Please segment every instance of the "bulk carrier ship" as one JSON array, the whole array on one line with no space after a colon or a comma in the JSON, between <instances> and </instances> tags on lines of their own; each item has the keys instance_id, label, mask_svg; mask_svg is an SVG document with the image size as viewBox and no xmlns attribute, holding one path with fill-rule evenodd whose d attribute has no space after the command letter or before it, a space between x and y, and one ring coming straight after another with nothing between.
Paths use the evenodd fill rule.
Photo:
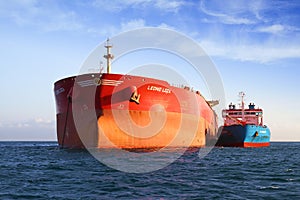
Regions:
<instances>
[{"instance_id":1,"label":"bulk carrier ship","mask_svg":"<svg viewBox=\"0 0 300 200\"><path fill-rule=\"evenodd\" d=\"M206 136L212 138L217 136L217 117L211 106L218 104L218 101L206 101L199 91L194 91L187 87L179 87L171 86L167 81L146 77L111 73L111 61L114 57L110 52L112 46L107 39L106 47L107 53L104 57L107 61L107 73L88 73L70 77L59 80L54 84L54 90L56 103L57 137L59 146L63 148L121 148L125 149L146 148L183 147L201 147L206 145Z\"/></svg>"},{"instance_id":2,"label":"bulk carrier ship","mask_svg":"<svg viewBox=\"0 0 300 200\"><path fill-rule=\"evenodd\" d=\"M241 108L236 108L235 104L230 104L228 109L223 110L224 126L220 126L220 135L216 144L216 146L233 147L264 147L270 145L270 131L268 127L263 124L263 110L259 108L255 108L255 104L250 102L248 109L245 109L244 96L246 95L242 92L239 93L241 100Z\"/></svg>"}]
</instances>

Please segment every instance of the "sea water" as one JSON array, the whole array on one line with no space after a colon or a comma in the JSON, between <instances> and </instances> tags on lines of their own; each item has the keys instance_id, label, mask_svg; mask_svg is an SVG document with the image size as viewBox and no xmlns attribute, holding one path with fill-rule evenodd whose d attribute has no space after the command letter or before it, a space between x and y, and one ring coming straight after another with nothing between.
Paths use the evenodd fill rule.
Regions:
<instances>
[{"instance_id":1,"label":"sea water","mask_svg":"<svg viewBox=\"0 0 300 200\"><path fill-rule=\"evenodd\" d=\"M198 153L194 151L188 152L167 167L149 173L126 173L106 166L93 157L88 151L59 149L56 142L0 142L0 199L300 199L300 143L271 143L271 147L261 148L214 148L203 158L199 158ZM110 159L120 159L113 157Z\"/></svg>"}]
</instances>

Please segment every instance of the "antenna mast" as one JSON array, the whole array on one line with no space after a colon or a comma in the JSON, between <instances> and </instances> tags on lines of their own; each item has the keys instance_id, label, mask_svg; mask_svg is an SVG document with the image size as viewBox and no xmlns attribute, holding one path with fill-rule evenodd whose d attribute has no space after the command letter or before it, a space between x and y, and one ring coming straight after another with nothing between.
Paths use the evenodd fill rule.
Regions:
<instances>
[{"instance_id":1,"label":"antenna mast","mask_svg":"<svg viewBox=\"0 0 300 200\"><path fill-rule=\"evenodd\" d=\"M242 115L242 121L246 120L245 119L244 112L244 99L245 93L243 92L239 92L239 95L241 99L241 103Z\"/></svg>"},{"instance_id":2,"label":"antenna mast","mask_svg":"<svg viewBox=\"0 0 300 200\"><path fill-rule=\"evenodd\" d=\"M107 49L107 53L108 54L104 55L104 59L105 57L107 61L107 73L109 74L111 71L111 59L115 58L114 57L110 52L110 48L112 48L112 44L110 44L109 39L107 39L105 47Z\"/></svg>"}]
</instances>

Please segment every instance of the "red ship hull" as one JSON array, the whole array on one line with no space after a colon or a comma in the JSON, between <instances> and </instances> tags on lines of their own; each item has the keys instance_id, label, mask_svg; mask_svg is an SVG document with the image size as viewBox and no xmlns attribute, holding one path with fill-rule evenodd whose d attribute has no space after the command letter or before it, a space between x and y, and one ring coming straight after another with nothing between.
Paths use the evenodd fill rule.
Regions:
<instances>
[{"instance_id":1,"label":"red ship hull","mask_svg":"<svg viewBox=\"0 0 300 200\"><path fill-rule=\"evenodd\" d=\"M270 146L270 143L269 142L261 143L244 142L243 142L239 143L232 143L226 144L226 147L245 147L243 148L248 147L266 147ZM223 145L218 145L218 144L215 146L221 146Z\"/></svg>"},{"instance_id":2,"label":"red ship hull","mask_svg":"<svg viewBox=\"0 0 300 200\"><path fill-rule=\"evenodd\" d=\"M137 76L114 74L85 74L74 77L70 77L57 81L54 88L55 94L57 113L57 135L59 146L63 148L123 148L127 149L138 148L188 147L201 147L205 145L206 141L206 133L211 137L216 135L217 130L216 115L210 106L200 94L192 91L188 88L181 88L170 86L167 82L155 79Z\"/></svg>"}]
</instances>

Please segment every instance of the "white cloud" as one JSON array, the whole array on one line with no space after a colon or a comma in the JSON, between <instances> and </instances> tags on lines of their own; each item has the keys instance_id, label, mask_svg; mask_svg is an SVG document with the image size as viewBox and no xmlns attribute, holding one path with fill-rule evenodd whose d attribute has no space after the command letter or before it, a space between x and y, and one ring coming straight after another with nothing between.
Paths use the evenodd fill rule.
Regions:
<instances>
[{"instance_id":1,"label":"white cloud","mask_svg":"<svg viewBox=\"0 0 300 200\"><path fill-rule=\"evenodd\" d=\"M141 19L135 19L131 20L125 23L121 23L121 31L126 31L139 28L145 27L145 20Z\"/></svg>"},{"instance_id":2,"label":"white cloud","mask_svg":"<svg viewBox=\"0 0 300 200\"><path fill-rule=\"evenodd\" d=\"M266 4L265 6L263 1L249 1L247 2L251 3L248 7L250 12L252 12L256 18L257 19L260 21L265 21L265 20L261 14L260 14L262 10L266 8Z\"/></svg>"},{"instance_id":3,"label":"white cloud","mask_svg":"<svg viewBox=\"0 0 300 200\"><path fill-rule=\"evenodd\" d=\"M91 28L87 29L87 32L94 35L98 36L100 35L106 37L110 37L118 34L122 32L127 31L134 29L146 27L146 23L144 19L133 19L131 20L122 22L120 25L113 26L115 25L108 25L104 30L101 26L101 28Z\"/></svg>"},{"instance_id":4,"label":"white cloud","mask_svg":"<svg viewBox=\"0 0 300 200\"><path fill-rule=\"evenodd\" d=\"M117 1L105 0L95 0L92 4L92 6L114 12L120 12L120 11L128 8L143 9L148 9L151 7L161 10L169 12L177 12L182 6L186 4L186 2L182 0L121 0Z\"/></svg>"},{"instance_id":5,"label":"white cloud","mask_svg":"<svg viewBox=\"0 0 300 200\"><path fill-rule=\"evenodd\" d=\"M116 1L106 0L94 0L91 5L94 7L107 10L108 11L114 12L118 12L129 7L145 7L143 6L151 1L149 0L125 0L121 1L115 0Z\"/></svg>"},{"instance_id":6,"label":"white cloud","mask_svg":"<svg viewBox=\"0 0 300 200\"><path fill-rule=\"evenodd\" d=\"M216 22L216 20L221 23L228 24L255 24L256 22L255 20L247 18L241 15L242 10L238 13L232 12L230 14L230 11L226 13L226 8L221 11L214 11L210 10L205 6L204 1L201 1L200 4L200 10L207 15L214 17L215 20L211 20L205 19L205 22ZM226 5L226 3L222 3L224 4L225 7ZM245 10L244 12L246 12Z\"/></svg>"},{"instance_id":7,"label":"white cloud","mask_svg":"<svg viewBox=\"0 0 300 200\"><path fill-rule=\"evenodd\" d=\"M46 119L39 117L40 118L36 118L34 121L38 124L49 124L53 122L53 120L47 119Z\"/></svg>"},{"instance_id":8,"label":"white cloud","mask_svg":"<svg viewBox=\"0 0 300 200\"><path fill-rule=\"evenodd\" d=\"M8 129L14 128L18 128L16 129L23 128L42 128L53 129L51 128L55 127L55 121L53 120L42 118L35 118L37 119L26 120L28 121L10 122L0 122L0 128L10 128Z\"/></svg>"},{"instance_id":9,"label":"white cloud","mask_svg":"<svg viewBox=\"0 0 300 200\"><path fill-rule=\"evenodd\" d=\"M177 12L180 8L181 6L185 5L185 2L183 1L176 1L172 0L174 1L168 0L156 0L155 5L154 3L155 7L156 7L162 10L167 11Z\"/></svg>"},{"instance_id":10,"label":"white cloud","mask_svg":"<svg viewBox=\"0 0 300 200\"><path fill-rule=\"evenodd\" d=\"M259 32L263 32L277 34L275 33L282 32L284 30L284 26L279 24L277 24L273 25L264 27L261 27L256 30Z\"/></svg>"},{"instance_id":11,"label":"white cloud","mask_svg":"<svg viewBox=\"0 0 300 200\"><path fill-rule=\"evenodd\" d=\"M160 28L164 28L167 29L176 30L176 28L165 23L162 23L156 27Z\"/></svg>"},{"instance_id":12,"label":"white cloud","mask_svg":"<svg viewBox=\"0 0 300 200\"><path fill-rule=\"evenodd\" d=\"M27 123L17 123L16 126L18 128L24 128L29 127L31 126Z\"/></svg>"},{"instance_id":13,"label":"white cloud","mask_svg":"<svg viewBox=\"0 0 300 200\"><path fill-rule=\"evenodd\" d=\"M136 29L145 27L149 27L144 19L136 18L138 19L130 19L132 20L122 22L119 26L115 26L111 25L112 26L107 26L105 29L101 28L91 28L87 29L87 32L98 36L100 35L106 37L110 37L118 34L122 32ZM165 23L162 23L154 27L161 28L176 30L176 28Z\"/></svg>"},{"instance_id":14,"label":"white cloud","mask_svg":"<svg viewBox=\"0 0 300 200\"><path fill-rule=\"evenodd\" d=\"M67 12L57 13L55 17L54 17L50 20L48 20L44 26L42 26L45 31L57 31L64 30L66 31L79 30L83 28L83 26L82 24L78 22L78 18L75 12L71 11L72 12Z\"/></svg>"},{"instance_id":15,"label":"white cloud","mask_svg":"<svg viewBox=\"0 0 300 200\"><path fill-rule=\"evenodd\" d=\"M115 35L120 32L120 30L117 26L109 25L105 27L105 29L101 27L96 27L88 28L86 31L90 34L97 37L102 36L106 37L104 38L110 37L114 35Z\"/></svg>"},{"instance_id":16,"label":"white cloud","mask_svg":"<svg viewBox=\"0 0 300 200\"><path fill-rule=\"evenodd\" d=\"M34 141L39 140L43 141L48 140L56 140L55 121L56 120L52 120L43 118L36 118L38 119L34 119L23 121L12 121L0 122L0 141Z\"/></svg>"},{"instance_id":17,"label":"white cloud","mask_svg":"<svg viewBox=\"0 0 300 200\"><path fill-rule=\"evenodd\" d=\"M284 45L278 46L270 44L263 44L235 45L233 44L229 45L211 41L212 40L204 40L200 42L201 47L202 46L209 56L217 56L235 60L245 61L249 61L261 63L266 63L282 59L293 58L300 58L300 45Z\"/></svg>"},{"instance_id":18,"label":"white cloud","mask_svg":"<svg viewBox=\"0 0 300 200\"><path fill-rule=\"evenodd\" d=\"M286 25L276 24L268 26L262 26L256 29L255 31L260 32L275 34L279 34L291 32L295 31L299 31L299 28Z\"/></svg>"},{"instance_id":19,"label":"white cloud","mask_svg":"<svg viewBox=\"0 0 300 200\"><path fill-rule=\"evenodd\" d=\"M25 1L8 1L0 4L0 17L8 19L12 21L20 26L31 26L36 27L45 31L51 31L68 30L66 31L82 29L83 25L80 23L80 19L74 11L64 10L59 6L54 3L56 2L47 2L43 1L43 2L31 0Z\"/></svg>"},{"instance_id":20,"label":"white cloud","mask_svg":"<svg viewBox=\"0 0 300 200\"><path fill-rule=\"evenodd\" d=\"M245 18L239 18L231 16L225 15L222 18L224 23L229 24L253 24L256 23L252 20Z\"/></svg>"}]
</instances>

